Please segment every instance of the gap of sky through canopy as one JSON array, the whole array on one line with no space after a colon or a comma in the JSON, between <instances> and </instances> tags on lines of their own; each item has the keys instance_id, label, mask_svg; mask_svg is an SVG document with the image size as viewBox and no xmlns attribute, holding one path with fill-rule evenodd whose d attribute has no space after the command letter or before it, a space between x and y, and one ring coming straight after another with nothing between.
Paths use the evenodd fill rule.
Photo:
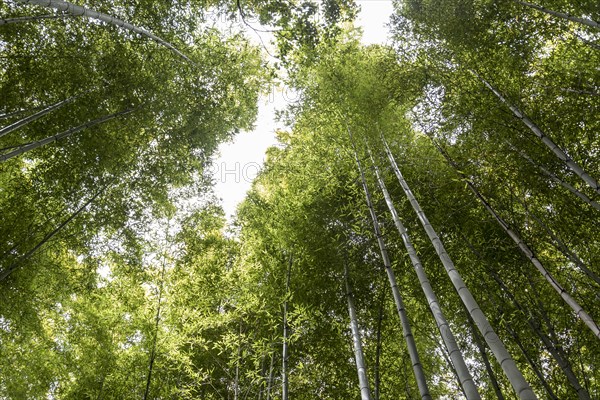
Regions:
<instances>
[{"instance_id":1,"label":"gap of sky through canopy","mask_svg":"<svg viewBox=\"0 0 600 400\"><path fill-rule=\"evenodd\" d=\"M291 102L297 101L295 93L288 89L272 85L268 94L262 97L259 104L259 112L254 131L242 132L236 136L232 142L221 144L214 159L214 165L211 172L215 183L215 194L222 199L222 205L228 218L234 214L237 206L243 199L258 171L263 165L266 148L277 144L275 133L278 129L284 128L282 124L277 122L275 116L276 110L283 110ZM362 44L386 44L388 37L388 30L386 26L393 11L392 0L357 0L360 10L355 25L363 29ZM248 37L258 45L262 45L260 40L272 51L274 47L269 45L273 36L269 33L253 33L249 28L243 27ZM257 23L250 23L256 28L262 29Z\"/></svg>"}]
</instances>

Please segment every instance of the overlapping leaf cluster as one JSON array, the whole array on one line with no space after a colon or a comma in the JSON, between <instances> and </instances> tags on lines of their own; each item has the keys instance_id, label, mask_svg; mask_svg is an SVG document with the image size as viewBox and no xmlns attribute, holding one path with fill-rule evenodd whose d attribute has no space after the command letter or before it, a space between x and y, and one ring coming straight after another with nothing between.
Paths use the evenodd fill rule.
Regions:
<instances>
[{"instance_id":1,"label":"overlapping leaf cluster","mask_svg":"<svg viewBox=\"0 0 600 400\"><path fill-rule=\"evenodd\" d=\"M130 112L0 163L1 250L2 294L0 301L0 395L9 398L282 398L283 340L289 348L286 373L291 399L342 399L359 397L346 299L345 269L356 306L371 388L377 399L420 397L396 309L385 274L354 154L365 168L366 179L433 398L458 398L464 395L426 299L375 179L374 166L378 168L414 245L482 398L518 398L459 297L384 154L384 137L404 176L479 306L539 399L597 398L600 345L598 339L535 268L524 245L571 297L598 321L598 193L547 147L524 120L531 121L593 178L600 178L598 123L598 34L593 27L556 15L556 11L598 22L598 9L590 2L551 1L542 10L520 1L417 1L397 2L393 46L361 46L354 32L345 32L337 22L352 15L353 7L345 2L302 3L287 7L287 2L241 2L223 7L276 25L290 80L303 99L288 110L289 129L278 133L279 144L268 150L267 160L229 230L221 209L207 197L193 207L183 194L205 192L202 169L217 144L251 125L263 76L257 50L237 36L227 37L202 27L201 11L218 4L180 3L167 11L163 4L87 4L101 12L114 13L161 36L191 58L192 63L152 41L102 24L65 16L0 26L3 51L0 89L6 126L63 99L72 101L0 138L4 153L114 112ZM6 17L28 16L41 9L5 4ZM283 337L284 308L290 336ZM507 233L508 229L522 241L521 249ZM322 26L312 18L326 10Z\"/></svg>"}]
</instances>

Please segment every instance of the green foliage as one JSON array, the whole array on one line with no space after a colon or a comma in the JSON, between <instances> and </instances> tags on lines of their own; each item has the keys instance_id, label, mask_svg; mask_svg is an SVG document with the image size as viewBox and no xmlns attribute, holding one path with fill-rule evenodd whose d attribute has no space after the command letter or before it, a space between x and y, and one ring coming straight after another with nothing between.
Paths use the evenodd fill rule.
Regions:
<instances>
[{"instance_id":1,"label":"green foliage","mask_svg":"<svg viewBox=\"0 0 600 400\"><path fill-rule=\"evenodd\" d=\"M371 385L377 367L380 399L418 398L416 382L382 264L354 158L354 150L366 168L367 181L433 398L460 398L462 394L420 284L377 187L366 148L370 148L483 398L496 396L467 313L384 156L381 137L385 137L407 181L482 310L539 397L576 398L577 384L594 399L599 394L600 343L524 256L464 183L468 179L570 294L597 320L600 237L597 210L567 189L565 183L595 202L599 197L550 152L478 76L484 78L534 122L592 176L600 177L597 31L514 1L414 0L396 3L393 46L361 46L355 32L343 30L357 10L350 1L296 2L273 1L156 3L92 2L88 6L149 30L171 43L194 62L189 63L159 44L120 29L72 16L0 25L0 73L1 123L6 126L64 99L72 101L0 138L3 153L124 109L132 112L0 163L0 274L10 271L0 284L0 397L13 399L164 398L199 399L279 399L282 395L283 304L288 308L290 397L296 399L359 399L344 284L344 265L348 265ZM257 19L274 27L290 85L302 94L302 100L285 111L291 126L278 134L279 143L267 151L267 160L230 227L205 182L204 168L217 146L253 124L259 93L271 71L245 38L203 27L211 11ZM600 20L595 2L544 2L546 9ZM517 398L496 359L484 348L504 398ZM0 5L4 18L42 14L39 8L8 3ZM437 149L445 150L454 166Z\"/></svg>"}]
</instances>

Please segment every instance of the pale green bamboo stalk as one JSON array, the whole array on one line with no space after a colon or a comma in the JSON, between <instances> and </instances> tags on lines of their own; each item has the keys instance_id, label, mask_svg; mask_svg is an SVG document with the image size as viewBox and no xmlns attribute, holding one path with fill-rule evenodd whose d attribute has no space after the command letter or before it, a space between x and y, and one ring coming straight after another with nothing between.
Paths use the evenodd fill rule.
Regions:
<instances>
[{"instance_id":1,"label":"pale green bamboo stalk","mask_svg":"<svg viewBox=\"0 0 600 400\"><path fill-rule=\"evenodd\" d=\"M289 337L288 314L288 300L290 297L290 278L293 259L291 254L290 254L288 267L286 277L286 288L285 300L283 306L283 338L282 361L282 400L288 400L289 396L289 380L288 373L289 345Z\"/></svg>"},{"instance_id":2,"label":"pale green bamboo stalk","mask_svg":"<svg viewBox=\"0 0 600 400\"><path fill-rule=\"evenodd\" d=\"M391 166L395 173L402 188L410 202L435 249L447 273L457 292L487 343L520 399L525 400L537 400L537 397L528 384L504 345L492 327L460 275L440 239L419 204L401 173L384 137L382 135L382 141Z\"/></svg>"},{"instance_id":3,"label":"pale green bamboo stalk","mask_svg":"<svg viewBox=\"0 0 600 400\"><path fill-rule=\"evenodd\" d=\"M533 165L538 168L546 175L555 181L576 196L599 211L600 211L600 204L597 202L591 199L586 195L568 183L564 181L553 173L541 165L537 164L534 160L523 151L518 149L507 141L504 142L512 149L520 154L524 158L530 162Z\"/></svg>"},{"instance_id":4,"label":"pale green bamboo stalk","mask_svg":"<svg viewBox=\"0 0 600 400\"><path fill-rule=\"evenodd\" d=\"M26 117L9 125L5 127L0 129L0 137L2 137L9 133L14 131L24 126L53 111L75 100L79 96L73 96L69 98L56 103L51 105L36 113Z\"/></svg>"},{"instance_id":5,"label":"pale green bamboo stalk","mask_svg":"<svg viewBox=\"0 0 600 400\"><path fill-rule=\"evenodd\" d=\"M376 214L373 207L370 193L367 186L364 171L360 162L356 148L354 148L354 154L361 178L362 185L373 224L374 229L384 265L392 291L395 303L401 322L404 338L406 342L413 370L420 394L422 400L431 400L431 397L414 338L410 324L402 298L396 281L387 250L387 248L383 240ZM474 399L480 399L479 395L473 384L474 391L468 398L469 400ZM349 139L352 140L352 136L348 128Z\"/></svg>"},{"instance_id":6,"label":"pale green bamboo stalk","mask_svg":"<svg viewBox=\"0 0 600 400\"><path fill-rule=\"evenodd\" d=\"M524 6L529 7L544 13L567 20L578 23L586 25L593 28L600 28L600 24L599 23L588 18L579 17L571 15L567 13L554 11L538 5L524 1L520 0L515 0L515 2Z\"/></svg>"},{"instance_id":7,"label":"pale green bamboo stalk","mask_svg":"<svg viewBox=\"0 0 600 400\"><path fill-rule=\"evenodd\" d=\"M0 26L10 24L23 23L42 20L47 19L59 19L63 18L72 17L72 15L64 14L59 14L55 15L51 15L31 16L27 16L8 18L0 18Z\"/></svg>"},{"instance_id":8,"label":"pale green bamboo stalk","mask_svg":"<svg viewBox=\"0 0 600 400\"><path fill-rule=\"evenodd\" d=\"M574 161L549 137L526 115L517 107L508 101L496 88L474 71L470 70L495 96L511 110L513 114L525 124L545 145L579 177L594 190L598 193L600 193L600 186L596 179L592 177L587 173Z\"/></svg>"},{"instance_id":9,"label":"pale green bamboo stalk","mask_svg":"<svg viewBox=\"0 0 600 400\"><path fill-rule=\"evenodd\" d=\"M191 63L194 64L192 60L176 48L175 46L145 29L133 25L115 17L64 1L58 0L15 0L24 4L33 4L51 8L77 16L82 16L87 18L99 20L118 27L140 34L153 40L159 44L169 49L182 58Z\"/></svg>"},{"instance_id":10,"label":"pale green bamboo stalk","mask_svg":"<svg viewBox=\"0 0 600 400\"><path fill-rule=\"evenodd\" d=\"M562 286L554 277L543 265L529 246L523 240L517 232L511 228L509 224L495 211L485 197L481 194L470 180L459 170L457 165L443 149L436 144L437 148L450 164L463 179L469 188L498 223L506 233L517 245L522 252L555 290L565 302L575 312L576 316L584 322L596 337L600 338L600 329L594 320Z\"/></svg>"},{"instance_id":11,"label":"pale green bamboo stalk","mask_svg":"<svg viewBox=\"0 0 600 400\"><path fill-rule=\"evenodd\" d=\"M4 162L12 158L45 145L69 136L85 129L108 121L122 115L125 115L133 111L133 109L130 109L108 115L85 123L58 134L45 138L44 139L26 144L6 154L0 156L0 162Z\"/></svg>"},{"instance_id":12,"label":"pale green bamboo stalk","mask_svg":"<svg viewBox=\"0 0 600 400\"><path fill-rule=\"evenodd\" d=\"M21 263L27 260L49 241L74 219L79 215L93 202L102 194L106 191L106 190L114 181L114 179L97 192L87 201L53 230L45 236L39 243L26 253L6 268L0 272L0 282L7 278L11 274L21 265Z\"/></svg>"},{"instance_id":13,"label":"pale green bamboo stalk","mask_svg":"<svg viewBox=\"0 0 600 400\"><path fill-rule=\"evenodd\" d=\"M469 393L468 397L477 392L471 373L469 371L449 325L441 308L439 302L410 238L404 225L400 219L386 186L382 178L379 170L370 151L369 152L379 186L382 191L389 210L409 256L437 325L444 343L448 351L451 361L455 368L459 380L466 393Z\"/></svg>"},{"instance_id":14,"label":"pale green bamboo stalk","mask_svg":"<svg viewBox=\"0 0 600 400\"><path fill-rule=\"evenodd\" d=\"M349 281L349 276L347 264L344 262L344 273L346 293L350 321L350 325L353 342L353 347L359 382L361 400L372 400L367 373L366 364L365 362L360 331L357 320L353 296Z\"/></svg>"}]
</instances>

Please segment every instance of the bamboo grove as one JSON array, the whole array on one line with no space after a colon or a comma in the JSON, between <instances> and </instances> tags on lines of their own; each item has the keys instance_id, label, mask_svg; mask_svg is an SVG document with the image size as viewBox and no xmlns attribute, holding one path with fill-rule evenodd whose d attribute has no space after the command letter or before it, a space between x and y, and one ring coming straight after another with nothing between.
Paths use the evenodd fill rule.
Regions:
<instances>
[{"instance_id":1,"label":"bamboo grove","mask_svg":"<svg viewBox=\"0 0 600 400\"><path fill-rule=\"evenodd\" d=\"M595 2L544 1L407 0L394 2L389 45L360 45L360 33L351 25L358 9L348 1L303 2L87 2L17 0L1 3L0 33L0 398L13 399L432 399L600 399L600 184L600 10ZM278 144L268 149L264 165L230 223L211 190L210 162L219 144L252 127L259 97L275 76L302 95L280 115L288 127L277 133ZM238 19L256 33L250 19L273 27L280 63L271 66L245 36L209 23L214 16Z\"/></svg>"}]
</instances>

